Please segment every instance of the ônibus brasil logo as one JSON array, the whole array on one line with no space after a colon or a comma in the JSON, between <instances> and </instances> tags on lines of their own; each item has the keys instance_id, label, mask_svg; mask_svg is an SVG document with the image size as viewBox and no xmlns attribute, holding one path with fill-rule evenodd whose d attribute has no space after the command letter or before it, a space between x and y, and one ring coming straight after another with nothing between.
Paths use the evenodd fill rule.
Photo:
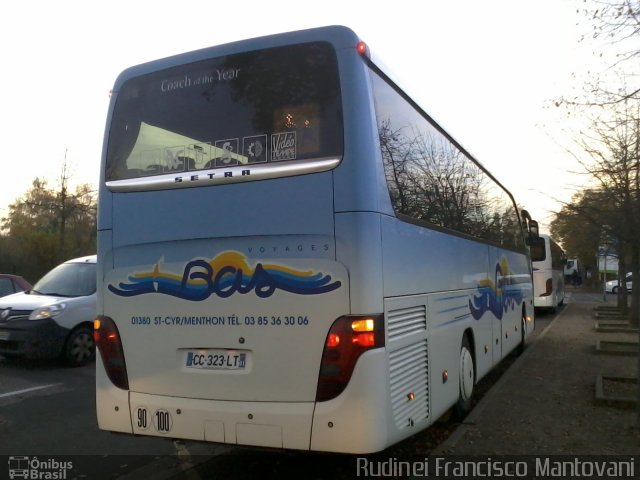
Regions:
<instances>
[{"instance_id":1,"label":"\u00f4nibus brasil logo","mask_svg":"<svg viewBox=\"0 0 640 480\"><path fill-rule=\"evenodd\" d=\"M67 474L73 467L73 463L69 461L61 461L49 458L44 460L37 457L21 456L10 456L8 460L9 477L11 480L16 479L59 480L65 480L68 478Z\"/></svg>"}]
</instances>

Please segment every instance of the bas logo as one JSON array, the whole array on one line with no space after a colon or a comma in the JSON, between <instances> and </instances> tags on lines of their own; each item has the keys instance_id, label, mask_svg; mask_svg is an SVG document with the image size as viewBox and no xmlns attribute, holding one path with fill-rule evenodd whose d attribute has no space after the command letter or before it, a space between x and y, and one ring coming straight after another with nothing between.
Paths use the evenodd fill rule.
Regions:
<instances>
[{"instance_id":1,"label":"bas logo","mask_svg":"<svg viewBox=\"0 0 640 480\"><path fill-rule=\"evenodd\" d=\"M478 320L483 316L485 312L490 311L497 319L502 320L504 314L509 308L513 310L522 303L523 297L523 291L518 285L514 283L514 276L510 271L507 259L503 257L500 262L496 264L494 280L488 279L480 281L477 290L472 299L469 299L469 309L474 319Z\"/></svg>"},{"instance_id":2,"label":"bas logo","mask_svg":"<svg viewBox=\"0 0 640 480\"><path fill-rule=\"evenodd\" d=\"M252 291L260 298L268 298L277 290L302 295L314 295L326 293L335 290L341 286L341 281L333 281L331 276L320 272L300 271L281 265L256 263L254 267L250 267L246 257L239 252L227 251L210 260L192 260L185 265L182 275L161 272L157 263L151 272L134 273L128 277L129 283L120 282L116 285L108 284L108 290L119 296L128 297L152 293L158 293L193 301L202 301L213 295L226 299L235 293L246 294Z\"/></svg>"}]
</instances>

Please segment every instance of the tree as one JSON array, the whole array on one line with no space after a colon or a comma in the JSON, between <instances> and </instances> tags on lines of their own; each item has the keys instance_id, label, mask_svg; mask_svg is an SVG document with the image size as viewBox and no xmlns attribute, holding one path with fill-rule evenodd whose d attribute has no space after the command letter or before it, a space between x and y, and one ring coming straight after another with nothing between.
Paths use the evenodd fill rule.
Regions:
<instances>
[{"instance_id":1,"label":"tree","mask_svg":"<svg viewBox=\"0 0 640 480\"><path fill-rule=\"evenodd\" d=\"M592 13L594 37L605 36L619 49L610 69L619 71L620 86L612 88L608 82L602 82L598 75L592 85L591 92L593 99L584 103L588 107L595 107L599 108L623 105L626 111L634 114L620 116L617 110L612 117L619 119L603 130L614 135L603 136L609 140L601 143L608 149L608 155L599 155L597 150L589 150L591 157L595 152L594 173L601 185L602 190L611 196L611 200L618 203L619 210L612 219L615 226L615 236L621 249L629 248L631 268L635 279L635 286L632 290L631 313L631 323L638 327L640 323L640 291L638 284L640 265L640 233L638 229L638 209L640 198L639 172L640 130L640 118L637 105L640 100L640 89L636 73L640 56L640 47L637 42L640 29L640 0L592 0L593 12L589 7L585 10L588 15ZM638 382L638 422L640 425L640 382ZM620 223L620 217L625 217L629 220L628 224ZM638 351L639 365L640 370L640 351ZM626 258L623 252L621 259Z\"/></svg>"},{"instance_id":2,"label":"tree","mask_svg":"<svg viewBox=\"0 0 640 480\"><path fill-rule=\"evenodd\" d=\"M640 99L640 90L635 73L629 76L625 73L637 71L640 54L640 45L638 41L640 30L640 0L590 0L585 6L581 13L590 25L591 35L585 35L584 40L589 36L593 39L599 41L601 46L612 52L607 58L602 50L594 52L597 57L602 59L608 64L608 68L598 74L591 71L592 79L586 86L586 91L592 99L585 104L608 105L615 104L630 99ZM615 73L617 80L622 82L623 88L612 88L611 81L611 73Z\"/></svg>"},{"instance_id":3,"label":"tree","mask_svg":"<svg viewBox=\"0 0 640 480\"><path fill-rule=\"evenodd\" d=\"M620 65L627 61L637 59L640 55L640 46L636 43L640 29L640 0L592 0L583 11L584 16L592 21L592 38L600 38L611 44L617 44L619 48L616 57L616 64ZM634 91L631 96L635 95L638 91Z\"/></svg>"},{"instance_id":4,"label":"tree","mask_svg":"<svg viewBox=\"0 0 640 480\"><path fill-rule=\"evenodd\" d=\"M560 212L556 214L550 225L550 235L562 244L569 258L578 258L580 263L585 266L594 264L599 245L600 227L603 223L601 208L603 201L599 191L588 189L574 195L571 201L563 206Z\"/></svg>"},{"instance_id":5,"label":"tree","mask_svg":"<svg viewBox=\"0 0 640 480\"><path fill-rule=\"evenodd\" d=\"M79 185L73 194L69 194L69 168L65 157L59 181L59 188L56 193L56 199L54 208L57 214L58 230L58 247L57 264L79 252L95 253L96 205L93 188L86 184ZM86 237L77 233L86 232L95 232ZM67 227L72 229L71 235L67 235Z\"/></svg>"},{"instance_id":6,"label":"tree","mask_svg":"<svg viewBox=\"0 0 640 480\"><path fill-rule=\"evenodd\" d=\"M619 256L621 270L620 275L624 276L627 269L631 270L637 279L640 268L640 218L637 214L640 209L640 102L632 99L608 107L607 114L593 118L590 130L582 133L577 141L578 147L588 156L581 163L586 172L595 180L595 187L575 197L573 202L563 207L563 217L558 217L554 222L554 231L567 247L569 239L580 236L586 227L589 231L589 238L599 241L605 236L615 246ZM637 326L640 322L640 289L633 289L631 305L631 323ZM621 295L618 303L626 308L627 302L625 289L620 289ZM576 229L574 233L562 228L568 225ZM585 238L578 241L584 245Z\"/></svg>"},{"instance_id":7,"label":"tree","mask_svg":"<svg viewBox=\"0 0 640 480\"><path fill-rule=\"evenodd\" d=\"M617 105L613 110L611 120L596 121L592 127L592 135L584 137L581 141L582 147L593 161L584 167L597 180L602 197L601 210L604 214L601 225L618 249L622 277L626 272L626 256L629 255L629 266L637 279L640 268L640 218L637 213L640 209L640 102L629 99ZM640 324L640 291L636 288L632 292L631 311L631 322L635 325ZM626 308L625 289L621 289L623 302Z\"/></svg>"},{"instance_id":8,"label":"tree","mask_svg":"<svg viewBox=\"0 0 640 480\"><path fill-rule=\"evenodd\" d=\"M68 170L65 161L60 180L60 187L56 190L50 188L46 180L37 178L33 181L32 186L24 195L9 206L9 213L2 221L2 233L0 237L3 248L0 264L3 270L17 273L34 282L49 270L66 259L95 253L96 243L96 205L93 188L85 184L77 186L74 192L70 192Z\"/></svg>"},{"instance_id":9,"label":"tree","mask_svg":"<svg viewBox=\"0 0 640 480\"><path fill-rule=\"evenodd\" d=\"M585 82L582 98L577 97L570 101L563 99L555 103L564 105L569 113L573 111L586 121L587 127L579 132L577 144L581 153L577 158L585 158L580 163L595 183L588 195L579 197L563 208L562 214L570 219L569 213L579 212L583 221L589 224L588 228L599 230L590 232L596 239L606 238L615 245L619 257L622 276L627 268L637 272L640 264L640 220L637 215L639 198L640 116L640 85L635 74L640 60L640 46L637 35L640 31L640 0L590 0L580 12L590 25L592 38L602 41L595 52L608 66L599 72L591 71L589 81ZM640 298L637 292L632 297L631 321L637 325L640 321ZM625 291L621 289L623 297L619 299L620 304L626 307ZM564 220L558 220L556 229L560 229ZM578 222L570 222L574 227L581 228ZM567 248L566 237L563 242Z\"/></svg>"}]
</instances>

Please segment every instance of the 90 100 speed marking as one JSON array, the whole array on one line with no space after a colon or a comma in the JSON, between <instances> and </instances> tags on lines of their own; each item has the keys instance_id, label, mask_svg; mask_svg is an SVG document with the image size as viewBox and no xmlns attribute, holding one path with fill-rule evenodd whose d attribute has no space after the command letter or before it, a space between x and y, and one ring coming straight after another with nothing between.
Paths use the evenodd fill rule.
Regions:
<instances>
[{"instance_id":1,"label":"90 100 speed marking","mask_svg":"<svg viewBox=\"0 0 640 480\"><path fill-rule=\"evenodd\" d=\"M153 422L156 429L159 433L167 433L171 431L172 425L172 419L170 414L167 410L163 409L159 409L154 412L153 418Z\"/></svg>"},{"instance_id":2,"label":"90 100 speed marking","mask_svg":"<svg viewBox=\"0 0 640 480\"><path fill-rule=\"evenodd\" d=\"M145 406L140 406L135 409L133 421L136 430L147 430L152 425L160 433L164 434L170 432L172 427L172 419L170 413L165 409L158 409L152 415L149 409Z\"/></svg>"}]
</instances>

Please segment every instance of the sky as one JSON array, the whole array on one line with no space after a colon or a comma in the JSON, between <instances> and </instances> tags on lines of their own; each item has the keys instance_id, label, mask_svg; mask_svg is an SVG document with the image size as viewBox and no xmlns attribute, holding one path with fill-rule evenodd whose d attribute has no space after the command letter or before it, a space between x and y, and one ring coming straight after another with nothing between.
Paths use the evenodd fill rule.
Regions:
<instances>
[{"instance_id":1,"label":"sky","mask_svg":"<svg viewBox=\"0 0 640 480\"><path fill-rule=\"evenodd\" d=\"M584 185L585 177L571 173L582 170L571 152L575 145L570 122L561 110L552 106L554 100L572 91L583 74L601 68L588 43L578 41L585 30L584 17L575 11L585 6L582 0L455 0L336 1L300 2L245 0L224 1L176 0L112 0L104 3L65 0L9 2L2 7L3 27L0 31L3 65L0 77L0 139L4 153L1 165L0 218L8 214L8 205L23 195L36 177L47 179L50 185L56 186L66 157L74 183L89 183L97 187L110 89L119 73L129 66L184 52L246 38L339 23L353 29L434 119L498 178L539 222L543 233L563 202Z\"/></svg>"}]
</instances>

